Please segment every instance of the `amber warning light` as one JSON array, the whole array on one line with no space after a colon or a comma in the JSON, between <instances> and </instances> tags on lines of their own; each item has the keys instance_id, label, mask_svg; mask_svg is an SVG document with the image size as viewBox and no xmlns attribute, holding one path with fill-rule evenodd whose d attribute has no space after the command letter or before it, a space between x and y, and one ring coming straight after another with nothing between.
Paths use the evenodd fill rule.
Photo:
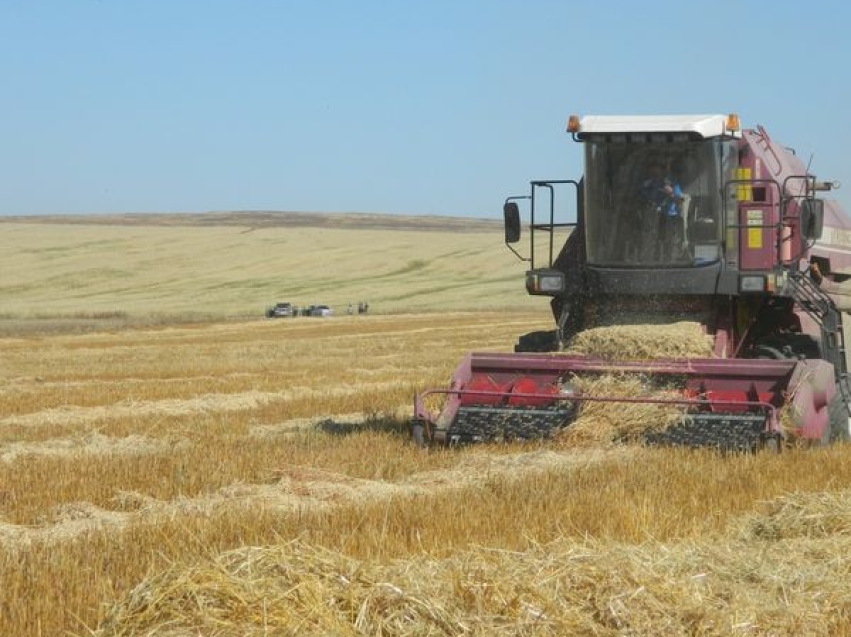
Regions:
<instances>
[{"instance_id":1,"label":"amber warning light","mask_svg":"<svg viewBox=\"0 0 851 637\"><path fill-rule=\"evenodd\" d=\"M736 132L740 130L740 124L738 115L734 113L730 113L727 117L726 124L726 130L729 132Z\"/></svg>"},{"instance_id":2,"label":"amber warning light","mask_svg":"<svg viewBox=\"0 0 851 637\"><path fill-rule=\"evenodd\" d=\"M568 120L567 127L567 132L571 133L575 133L579 132L580 128L580 121L578 115L570 115Z\"/></svg>"}]
</instances>

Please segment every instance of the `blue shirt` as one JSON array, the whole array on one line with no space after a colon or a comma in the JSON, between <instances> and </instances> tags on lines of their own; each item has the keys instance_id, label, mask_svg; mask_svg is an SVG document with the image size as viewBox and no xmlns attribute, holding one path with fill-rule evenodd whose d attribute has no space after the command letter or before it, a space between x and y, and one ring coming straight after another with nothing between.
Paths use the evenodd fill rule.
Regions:
<instances>
[{"instance_id":1,"label":"blue shirt","mask_svg":"<svg viewBox=\"0 0 851 637\"><path fill-rule=\"evenodd\" d=\"M664 179L652 178L645 180L642 186L642 191L645 197L656 209L659 212L670 218L675 218L680 216L681 212L679 203L682 197L682 190L680 184L674 181L669 177L665 177ZM666 191L666 187L670 187L672 191L670 194Z\"/></svg>"}]
</instances>

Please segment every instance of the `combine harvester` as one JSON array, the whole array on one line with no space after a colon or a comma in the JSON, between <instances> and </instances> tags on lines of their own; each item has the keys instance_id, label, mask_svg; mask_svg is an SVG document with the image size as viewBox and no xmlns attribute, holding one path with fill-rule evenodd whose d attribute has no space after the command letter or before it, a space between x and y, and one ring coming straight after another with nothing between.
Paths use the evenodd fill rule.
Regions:
<instances>
[{"instance_id":1,"label":"combine harvester","mask_svg":"<svg viewBox=\"0 0 851 637\"><path fill-rule=\"evenodd\" d=\"M593 401L674 403L681 408L677 423L643 436L644 442L751 450L797 438L819 444L848 439L851 396L843 329L843 311L851 311L851 220L835 201L818 198L817 194L838 187L838 182L817 181L792 150L775 143L762 127L742 131L737 115L569 117L568 132L585 147L583 179L533 181L528 195L507 198L504 207L506 245L530 266L525 276L528 294L550 296L556 330L522 335L513 354L471 353L460 363L448 388L425 391L415 398L414 437L420 442L455 444L480 441L545 438L571 425L584 404ZM562 352L573 336L596 326L691 321L703 326L713 354L700 358L618 361ZM636 373L679 388L676 398L585 396L572 390L568 381L573 375ZM513 247L521 237L520 203L528 207L530 244L527 257Z\"/></svg>"}]
</instances>

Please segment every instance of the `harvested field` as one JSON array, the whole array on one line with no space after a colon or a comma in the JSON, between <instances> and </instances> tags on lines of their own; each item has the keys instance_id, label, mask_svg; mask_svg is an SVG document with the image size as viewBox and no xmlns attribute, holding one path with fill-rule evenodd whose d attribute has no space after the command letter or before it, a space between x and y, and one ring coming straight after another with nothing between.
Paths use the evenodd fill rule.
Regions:
<instances>
[{"instance_id":1,"label":"harvested field","mask_svg":"<svg viewBox=\"0 0 851 637\"><path fill-rule=\"evenodd\" d=\"M152 635L338 634L685 634L800 634L841 634L850 606L844 590L849 512L843 511L851 486L846 447L724 458L712 454L643 449L587 439L582 445L489 446L425 453L409 443L405 423L414 390L443 384L466 350L507 350L521 329L541 319L533 314L452 314L421 316L369 316L314 323L258 321L86 334L56 334L3 339L0 435L1 634ZM308 360L310 365L281 365L281 361Z\"/></svg>"},{"instance_id":2,"label":"harvested field","mask_svg":"<svg viewBox=\"0 0 851 637\"><path fill-rule=\"evenodd\" d=\"M846 583L851 551L851 468L848 446L792 450L780 454L727 455L615 444L599 431L624 424L624 413L587 414L582 441L422 450L410 444L407 428L414 391L445 386L460 357L468 351L510 351L519 333L550 327L546 308L342 316L327 320L221 320L145 319L152 302L137 305L140 319L82 316L93 297L109 309L108 291L83 291L76 305L64 291L45 318L28 317L35 298L62 289L45 269L43 285L34 274L22 294L31 296L0 327L0 635L563 635L850 635L851 605ZM409 280L387 277L379 288L386 298L401 297ZM166 296L162 305L177 308L181 302Z\"/></svg>"}]
</instances>

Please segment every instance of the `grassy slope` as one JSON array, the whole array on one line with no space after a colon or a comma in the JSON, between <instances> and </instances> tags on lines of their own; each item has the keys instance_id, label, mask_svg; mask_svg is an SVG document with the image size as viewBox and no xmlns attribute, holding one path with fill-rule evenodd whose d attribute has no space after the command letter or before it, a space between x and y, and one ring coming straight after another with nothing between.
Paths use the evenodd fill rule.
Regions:
<instances>
[{"instance_id":1,"label":"grassy slope","mask_svg":"<svg viewBox=\"0 0 851 637\"><path fill-rule=\"evenodd\" d=\"M204 314L215 316L256 316L275 301L287 300L298 305L326 303L343 313L349 303L368 301L372 312L473 308L544 307L542 299L529 299L523 289L524 264L502 246L501 228L494 222L446 220L442 228L440 218L402 218L395 222L392 218L367 215L318 215L287 218L245 214L197 216L21 219L0 223L0 312L5 319L121 313L133 316Z\"/></svg>"}]
</instances>

